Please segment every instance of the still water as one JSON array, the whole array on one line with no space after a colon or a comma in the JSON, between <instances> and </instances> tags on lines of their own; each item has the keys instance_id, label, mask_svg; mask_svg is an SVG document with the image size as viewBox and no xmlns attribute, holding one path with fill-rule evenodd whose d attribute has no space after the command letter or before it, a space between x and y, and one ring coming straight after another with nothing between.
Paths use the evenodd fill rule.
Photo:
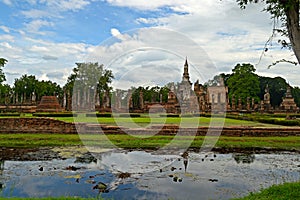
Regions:
<instances>
[{"instance_id":1,"label":"still water","mask_svg":"<svg viewBox=\"0 0 300 200\"><path fill-rule=\"evenodd\" d=\"M257 154L251 153L233 153L223 154L212 152L207 153L190 151L178 155L171 153L163 155L153 151L106 150L90 153L85 149L76 148L63 148L41 149L25 153L20 157L13 157L0 161L0 195L6 197L32 197L67 196L96 197L100 194L102 198L117 199L229 199L235 197L240 197L275 184L300 180L300 158L299 153L287 152Z\"/></svg>"}]
</instances>

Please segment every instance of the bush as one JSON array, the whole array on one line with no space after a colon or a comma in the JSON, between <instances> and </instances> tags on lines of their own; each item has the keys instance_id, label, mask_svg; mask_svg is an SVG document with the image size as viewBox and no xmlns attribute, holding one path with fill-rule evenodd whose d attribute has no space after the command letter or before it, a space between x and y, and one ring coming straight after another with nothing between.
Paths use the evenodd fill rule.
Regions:
<instances>
[{"instance_id":1,"label":"bush","mask_svg":"<svg viewBox=\"0 0 300 200\"><path fill-rule=\"evenodd\" d=\"M112 114L110 113L88 113L87 112L86 117L96 117L94 116L99 117L112 117Z\"/></svg>"},{"instance_id":2,"label":"bush","mask_svg":"<svg viewBox=\"0 0 300 200\"><path fill-rule=\"evenodd\" d=\"M160 114L160 117L178 117L181 115L177 114Z\"/></svg>"},{"instance_id":3,"label":"bush","mask_svg":"<svg viewBox=\"0 0 300 200\"><path fill-rule=\"evenodd\" d=\"M20 116L20 113L0 113L0 116L6 116L4 117L13 116Z\"/></svg>"},{"instance_id":4,"label":"bush","mask_svg":"<svg viewBox=\"0 0 300 200\"><path fill-rule=\"evenodd\" d=\"M141 117L141 115L140 114L132 113L129 114L125 113L127 114L120 114L119 117L129 117L134 118Z\"/></svg>"},{"instance_id":5,"label":"bush","mask_svg":"<svg viewBox=\"0 0 300 200\"><path fill-rule=\"evenodd\" d=\"M194 115L192 114L182 114L181 117L188 117L186 118L194 117Z\"/></svg>"},{"instance_id":6,"label":"bush","mask_svg":"<svg viewBox=\"0 0 300 200\"><path fill-rule=\"evenodd\" d=\"M76 117L77 115L77 114L69 112L70 113L33 113L33 116L40 117L74 117L72 116Z\"/></svg>"}]
</instances>

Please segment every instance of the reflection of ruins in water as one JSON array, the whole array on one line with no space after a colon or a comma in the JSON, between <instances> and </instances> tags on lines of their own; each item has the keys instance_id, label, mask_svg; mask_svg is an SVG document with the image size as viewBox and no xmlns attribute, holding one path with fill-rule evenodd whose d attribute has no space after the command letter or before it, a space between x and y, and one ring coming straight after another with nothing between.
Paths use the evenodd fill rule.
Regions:
<instances>
[{"instance_id":1,"label":"reflection of ruins in water","mask_svg":"<svg viewBox=\"0 0 300 200\"><path fill-rule=\"evenodd\" d=\"M185 172L187 172L188 160L188 152L186 151L181 155L183 158L183 162L185 170Z\"/></svg>"},{"instance_id":2,"label":"reflection of ruins in water","mask_svg":"<svg viewBox=\"0 0 300 200\"><path fill-rule=\"evenodd\" d=\"M255 159L255 155L250 153L236 153L232 154L232 156L234 159L238 164L241 163L249 163L247 164L253 163Z\"/></svg>"},{"instance_id":3,"label":"reflection of ruins in water","mask_svg":"<svg viewBox=\"0 0 300 200\"><path fill-rule=\"evenodd\" d=\"M4 161L2 160L0 160L0 175L4 174L3 173L4 167ZM0 182L0 193L4 187L4 184Z\"/></svg>"}]
</instances>

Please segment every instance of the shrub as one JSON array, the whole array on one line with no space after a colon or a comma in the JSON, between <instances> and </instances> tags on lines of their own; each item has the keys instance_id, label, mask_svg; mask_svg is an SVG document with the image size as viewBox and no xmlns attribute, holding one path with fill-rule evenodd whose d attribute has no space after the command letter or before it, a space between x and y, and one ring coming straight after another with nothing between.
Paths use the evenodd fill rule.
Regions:
<instances>
[{"instance_id":1,"label":"shrub","mask_svg":"<svg viewBox=\"0 0 300 200\"><path fill-rule=\"evenodd\" d=\"M6 116L4 117L8 116L6 117L11 116L20 116L20 113L0 113L0 116Z\"/></svg>"},{"instance_id":2,"label":"shrub","mask_svg":"<svg viewBox=\"0 0 300 200\"><path fill-rule=\"evenodd\" d=\"M125 113L127 114L120 114L119 117L129 117L134 118L141 117L141 115L140 114L132 113L129 114Z\"/></svg>"},{"instance_id":3,"label":"shrub","mask_svg":"<svg viewBox=\"0 0 300 200\"><path fill-rule=\"evenodd\" d=\"M40 117L74 117L72 116L76 117L78 115L74 113L74 114L70 112L66 113L33 113L33 116Z\"/></svg>"},{"instance_id":4,"label":"shrub","mask_svg":"<svg viewBox=\"0 0 300 200\"><path fill-rule=\"evenodd\" d=\"M188 117L186 118L194 117L194 115L192 114L182 114L181 117Z\"/></svg>"},{"instance_id":5,"label":"shrub","mask_svg":"<svg viewBox=\"0 0 300 200\"><path fill-rule=\"evenodd\" d=\"M86 117L96 117L94 116L99 117L112 117L112 114L110 113L88 113L87 112Z\"/></svg>"},{"instance_id":6,"label":"shrub","mask_svg":"<svg viewBox=\"0 0 300 200\"><path fill-rule=\"evenodd\" d=\"M178 117L181 115L177 114L160 114L160 117Z\"/></svg>"}]
</instances>

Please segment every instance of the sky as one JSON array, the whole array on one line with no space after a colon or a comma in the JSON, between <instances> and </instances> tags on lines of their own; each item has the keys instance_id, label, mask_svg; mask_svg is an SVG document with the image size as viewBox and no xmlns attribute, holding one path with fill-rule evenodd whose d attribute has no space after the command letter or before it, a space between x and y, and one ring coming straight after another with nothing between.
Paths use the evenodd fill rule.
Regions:
<instances>
[{"instance_id":1,"label":"sky","mask_svg":"<svg viewBox=\"0 0 300 200\"><path fill-rule=\"evenodd\" d=\"M283 58L288 60L297 61L291 51L281 49L277 42L279 36L274 38L268 51L261 57L266 42L271 35L274 22L268 13L263 12L264 4L249 5L246 10L241 10L234 0L124 0L0 0L0 56L8 60L8 62L3 69L7 79L6 83L12 85L15 79L25 74L34 75L40 80L51 80L63 86L77 63L84 62L99 62L112 71L115 76L114 87L128 87L134 85L162 85L172 81L180 81L183 71L183 67L186 57L190 65L191 82L198 80L202 83L220 73L230 73L237 63L252 63L256 68L256 74L273 77L280 76L284 78L293 86L300 86L300 79L298 79L299 67L286 63L279 64L268 69L268 65Z\"/></svg>"}]
</instances>

